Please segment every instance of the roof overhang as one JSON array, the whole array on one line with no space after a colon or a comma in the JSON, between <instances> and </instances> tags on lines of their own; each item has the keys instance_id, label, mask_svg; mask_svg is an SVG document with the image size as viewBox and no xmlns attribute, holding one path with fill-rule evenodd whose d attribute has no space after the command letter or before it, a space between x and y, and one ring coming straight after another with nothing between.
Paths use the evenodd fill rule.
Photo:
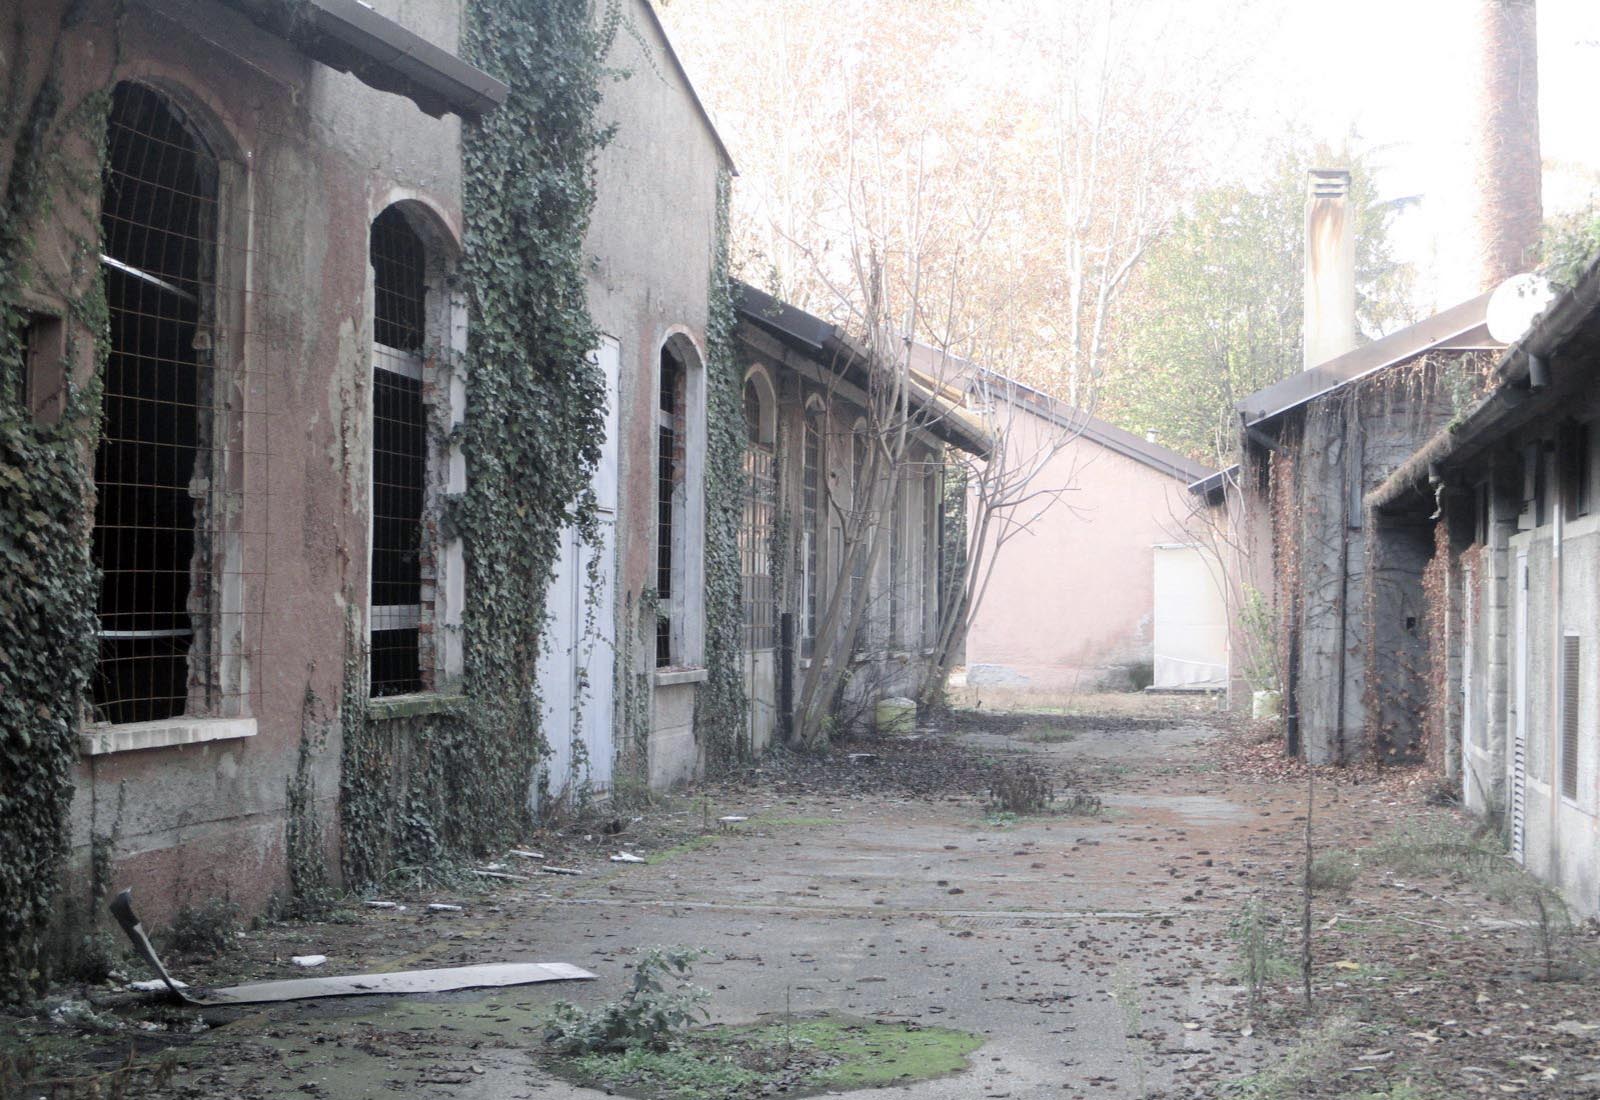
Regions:
<instances>
[{"instance_id":1,"label":"roof overhang","mask_svg":"<svg viewBox=\"0 0 1600 1100\"><path fill-rule=\"evenodd\" d=\"M291 43L300 53L338 71L347 72L375 89L405 96L435 118L450 112L472 120L503 104L510 88L503 82L437 46L357 0L298 0L290 5L277 0L221 0L263 28Z\"/></svg>"},{"instance_id":2,"label":"roof overhang","mask_svg":"<svg viewBox=\"0 0 1600 1100\"><path fill-rule=\"evenodd\" d=\"M731 287L732 300L740 320L765 332L827 372L832 373L865 390L871 387L873 369L879 369L871 353L837 326L735 279ZM914 369L907 369L913 424L951 446L980 457L987 457L993 447L984 427L970 420L957 401L942 393L943 387Z\"/></svg>"},{"instance_id":3,"label":"roof overhang","mask_svg":"<svg viewBox=\"0 0 1600 1100\"><path fill-rule=\"evenodd\" d=\"M1488 335L1486 323L1487 307L1490 294L1486 293L1433 315L1421 321L1319 365L1290 376L1245 398L1237 406L1246 427L1258 426L1327 393L1396 364L1428 352L1448 350L1499 350L1505 346Z\"/></svg>"},{"instance_id":4,"label":"roof overhang","mask_svg":"<svg viewBox=\"0 0 1600 1100\"><path fill-rule=\"evenodd\" d=\"M1086 410L1068 404L1036 388L986 368L980 368L974 376L976 381L986 386L997 388L1008 402L1066 430L1187 484L1209 476L1210 469L1171 449L1096 417Z\"/></svg>"},{"instance_id":5,"label":"roof overhang","mask_svg":"<svg viewBox=\"0 0 1600 1100\"><path fill-rule=\"evenodd\" d=\"M1192 482L1187 487L1189 492L1201 497L1210 505L1215 505L1224 501L1228 484L1237 479L1241 468L1239 464L1235 464Z\"/></svg>"},{"instance_id":6,"label":"roof overhang","mask_svg":"<svg viewBox=\"0 0 1600 1100\"><path fill-rule=\"evenodd\" d=\"M1543 417L1557 417L1571 407L1575 395L1586 391L1592 383L1579 372L1593 372L1600 348L1600 262L1592 263L1571 290L1559 297L1540 316L1526 335L1506 350L1494 367L1495 387L1466 412L1431 438L1365 498L1368 506L1379 509L1392 508L1429 483L1450 481L1450 476L1511 433ZM1537 363L1552 377L1536 384L1531 373Z\"/></svg>"}]
</instances>

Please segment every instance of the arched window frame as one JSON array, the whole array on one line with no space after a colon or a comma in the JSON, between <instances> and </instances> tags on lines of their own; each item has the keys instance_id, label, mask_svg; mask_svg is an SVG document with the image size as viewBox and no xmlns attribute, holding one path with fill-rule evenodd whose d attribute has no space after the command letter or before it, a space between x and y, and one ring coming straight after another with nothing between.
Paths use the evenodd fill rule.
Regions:
<instances>
[{"instance_id":1,"label":"arched window frame","mask_svg":"<svg viewBox=\"0 0 1600 1100\"><path fill-rule=\"evenodd\" d=\"M656 422L657 513L656 560L657 617L655 663L657 670L701 670L704 662L704 574L706 423L705 359L702 350L686 328L674 327L659 346L655 392ZM677 367L677 381L670 408L665 407L662 382L671 360ZM673 442L670 457L663 450L669 434Z\"/></svg>"},{"instance_id":2,"label":"arched window frame","mask_svg":"<svg viewBox=\"0 0 1600 1100\"><path fill-rule=\"evenodd\" d=\"M752 653L773 650L777 645L772 553L772 544L776 527L776 437L777 405L776 390L766 369L758 364L746 370L743 387L747 439L743 455L744 489L739 541L744 619L745 648Z\"/></svg>"},{"instance_id":3,"label":"arched window frame","mask_svg":"<svg viewBox=\"0 0 1600 1100\"><path fill-rule=\"evenodd\" d=\"M124 79L114 90L110 128L121 127L121 140L145 140L170 157L177 144L119 120L119 103L136 96L159 106L168 122L185 134L198 159L192 170L202 186L195 200L205 207L192 276L167 271L168 260L146 261L124 251L111 231L106 234L100 261L106 279L137 286L156 299L123 306L127 291L106 290L112 325L106 371L116 370L119 357L147 355L136 346L121 350L131 317L141 326L178 324L183 330L157 342L191 351L196 390L189 400L195 451L184 494L192 501L192 553L172 571L188 575L182 609L162 631L156 624L120 623L107 592L120 568L103 557L117 538L148 542L148 522L118 530L108 522L127 506L114 500L115 471L107 449L122 413L112 408L120 395L138 404L148 399L108 378L101 390L105 409L96 463L96 561L101 567L101 656L82 750L89 755L254 735L263 576L255 566L265 534L260 503L246 495L247 456L267 452L259 396L243 379L249 367L245 327L249 228L247 158L203 98L169 79ZM158 634L189 640L181 660L183 681L157 702L155 680L135 699L108 685L107 646ZM27 384L43 420L58 414L67 374L89 366L43 355L31 367ZM169 187L179 174L121 175L108 148L107 194L118 178L147 181L139 186ZM158 302L187 301L195 313L187 321ZM132 207L153 216L160 203L141 200ZM126 163L148 163L150 151ZM107 196L103 218L114 216ZM45 328L64 334L64 324Z\"/></svg>"},{"instance_id":4,"label":"arched window frame","mask_svg":"<svg viewBox=\"0 0 1600 1100\"><path fill-rule=\"evenodd\" d=\"M373 698L449 690L460 677L462 666L461 619L464 602L464 556L460 537L447 537L442 520L450 498L466 491L465 462L455 437L465 413L465 380L459 365L466 342L466 301L451 283L459 258L459 243L438 210L418 196L399 195L376 211L370 224L375 235L382 223L400 219L422 249L420 335L410 348L382 342L378 316L382 279L368 250L368 336L371 353L375 451L379 444L378 422L390 380L405 379L407 412L419 429L421 502L417 517L416 603L380 602L375 541L382 518L381 460L375 453L369 490L369 550L368 621L370 690ZM379 635L395 629L415 636L404 643L406 668L384 651Z\"/></svg>"}]
</instances>

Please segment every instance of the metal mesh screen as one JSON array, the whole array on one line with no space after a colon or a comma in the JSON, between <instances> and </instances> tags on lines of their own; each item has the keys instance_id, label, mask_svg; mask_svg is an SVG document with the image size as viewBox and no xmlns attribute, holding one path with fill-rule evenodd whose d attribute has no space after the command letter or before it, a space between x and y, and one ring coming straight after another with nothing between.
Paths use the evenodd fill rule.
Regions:
<instances>
[{"instance_id":1,"label":"metal mesh screen","mask_svg":"<svg viewBox=\"0 0 1600 1100\"><path fill-rule=\"evenodd\" d=\"M803 598L801 649L803 656L811 656L818 623L819 547L820 470L822 457L822 431L820 414L808 411L805 420L802 445L801 497L802 511L801 543Z\"/></svg>"},{"instance_id":2,"label":"metal mesh screen","mask_svg":"<svg viewBox=\"0 0 1600 1100\"><path fill-rule=\"evenodd\" d=\"M672 651L674 594L673 590L676 490L680 480L681 460L681 404L682 370L677 360L667 349L663 349L660 358L657 437L657 588L656 667L670 667L675 659Z\"/></svg>"},{"instance_id":3,"label":"metal mesh screen","mask_svg":"<svg viewBox=\"0 0 1600 1100\"><path fill-rule=\"evenodd\" d=\"M220 233L219 163L186 116L160 93L137 83L117 86L109 115L101 221L109 345L102 378L103 425L93 464L96 494L93 556L102 576L99 597L99 659L90 694L97 720L120 724L184 716L247 714L251 680L243 663L247 653L258 657L266 562L266 378L262 359L243 354L251 342L265 349L264 333L245 332L243 300L260 292L244 282L246 239ZM264 225L271 217L264 201L255 214Z\"/></svg>"},{"instance_id":4,"label":"metal mesh screen","mask_svg":"<svg viewBox=\"0 0 1600 1100\"><path fill-rule=\"evenodd\" d=\"M421 691L426 687L421 649L424 534L423 521L427 468L427 429L422 378L425 329L426 255L424 245L401 211L391 206L372 222L369 252L374 275L374 338L372 470L371 627L369 650L370 693L376 697Z\"/></svg>"},{"instance_id":5,"label":"metal mesh screen","mask_svg":"<svg viewBox=\"0 0 1600 1100\"><path fill-rule=\"evenodd\" d=\"M774 456L770 450L758 443L750 442L744 452L745 491L739 541L743 587L745 646L750 651L772 649L776 644L771 547L775 526L776 481Z\"/></svg>"},{"instance_id":6,"label":"metal mesh screen","mask_svg":"<svg viewBox=\"0 0 1600 1100\"><path fill-rule=\"evenodd\" d=\"M423 243L399 209L391 206L374 219L371 230L370 256L374 274L374 338L376 343L397 350L416 353L422 351L425 334L426 252Z\"/></svg>"}]
</instances>

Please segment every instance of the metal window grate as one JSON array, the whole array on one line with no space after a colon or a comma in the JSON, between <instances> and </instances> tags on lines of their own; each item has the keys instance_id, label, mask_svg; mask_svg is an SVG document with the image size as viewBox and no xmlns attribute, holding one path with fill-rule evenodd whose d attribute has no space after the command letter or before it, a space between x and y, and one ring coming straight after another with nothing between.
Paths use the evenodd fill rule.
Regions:
<instances>
[{"instance_id":1,"label":"metal window grate","mask_svg":"<svg viewBox=\"0 0 1600 1100\"><path fill-rule=\"evenodd\" d=\"M205 658L215 611L204 569L209 547L202 525L210 509L212 385L209 334L215 285L216 166L199 140L159 94L136 84L117 87L108 123L108 161L102 200L103 265L109 320L109 351L103 379L102 431L95 457L96 511L92 553L100 572L100 654L91 697L100 718L117 724L178 716L210 701L204 669L191 669L191 658Z\"/></svg>"},{"instance_id":2,"label":"metal window grate","mask_svg":"<svg viewBox=\"0 0 1600 1100\"><path fill-rule=\"evenodd\" d=\"M802 446L802 476L801 480L802 512L801 550L802 558L803 607L801 641L802 656L812 656L817 626L820 579L818 542L819 536L820 476L822 454L822 430L820 413L808 410L805 417Z\"/></svg>"},{"instance_id":3,"label":"metal window grate","mask_svg":"<svg viewBox=\"0 0 1600 1100\"><path fill-rule=\"evenodd\" d=\"M374 278L374 338L376 343L398 350L416 353L422 351L425 334L426 260L425 246L400 209L391 205L372 222L370 249Z\"/></svg>"},{"instance_id":4,"label":"metal window grate","mask_svg":"<svg viewBox=\"0 0 1600 1100\"><path fill-rule=\"evenodd\" d=\"M1561 788L1564 797L1577 798L1578 778L1581 637L1567 634L1563 638L1561 726Z\"/></svg>"},{"instance_id":5,"label":"metal window grate","mask_svg":"<svg viewBox=\"0 0 1600 1100\"><path fill-rule=\"evenodd\" d=\"M426 422L420 382L380 367L374 371L371 591L372 623L370 650L371 695L391 695L421 690L420 634L422 523L426 461Z\"/></svg>"},{"instance_id":6,"label":"metal window grate","mask_svg":"<svg viewBox=\"0 0 1600 1100\"><path fill-rule=\"evenodd\" d=\"M380 697L419 691L426 687L421 650L425 486L427 470L427 425L422 383L426 254L423 243L400 210L392 206L377 217L371 226L370 253L374 282L374 355L369 674L371 696Z\"/></svg>"},{"instance_id":7,"label":"metal window grate","mask_svg":"<svg viewBox=\"0 0 1600 1100\"><path fill-rule=\"evenodd\" d=\"M744 455L745 491L739 541L743 587L745 648L752 651L773 649L776 645L774 606L774 586L771 565L771 546L775 529L776 480L774 456L771 451L759 443L752 441L747 444Z\"/></svg>"},{"instance_id":8,"label":"metal window grate","mask_svg":"<svg viewBox=\"0 0 1600 1100\"><path fill-rule=\"evenodd\" d=\"M674 664L673 633L675 541L675 516L682 461L680 453L682 424L681 405L682 369L675 356L663 347L660 358L657 435L657 579L656 667L670 667Z\"/></svg>"},{"instance_id":9,"label":"metal window grate","mask_svg":"<svg viewBox=\"0 0 1600 1100\"><path fill-rule=\"evenodd\" d=\"M271 161L219 160L194 119L135 73L113 89L108 113L100 214L101 266L107 309L105 356L99 364L102 421L94 456L95 495L91 552L101 577L97 603L99 657L89 693L95 721L118 724L192 716L249 716L265 676L264 622L267 591L272 377L290 362L292 312L270 306L275 273L292 270L304 241L281 229L274 210L278 187ZM88 335L70 317L34 317L38 347L29 347L28 400L36 416L59 412L86 359ZM241 124L265 147L281 139L272 105Z\"/></svg>"}]
</instances>

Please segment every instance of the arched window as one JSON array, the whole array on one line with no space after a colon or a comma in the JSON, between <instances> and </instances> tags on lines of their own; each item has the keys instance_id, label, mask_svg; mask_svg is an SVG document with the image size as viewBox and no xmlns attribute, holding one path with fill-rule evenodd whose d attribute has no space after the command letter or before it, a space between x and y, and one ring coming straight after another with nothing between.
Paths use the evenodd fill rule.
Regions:
<instances>
[{"instance_id":1,"label":"arched window","mask_svg":"<svg viewBox=\"0 0 1600 1100\"><path fill-rule=\"evenodd\" d=\"M94 467L96 497L93 556L99 571L99 658L91 698L100 720L128 724L204 712L215 703L217 590L212 561L214 415L218 402L213 374L217 236L217 160L186 116L162 94L141 84L123 83L114 90L109 117L101 220L109 344L102 389L103 418Z\"/></svg>"},{"instance_id":2,"label":"arched window","mask_svg":"<svg viewBox=\"0 0 1600 1100\"><path fill-rule=\"evenodd\" d=\"M398 204L384 209L371 224L369 248L373 293L372 424L370 595L370 693L377 697L416 692L432 687L434 655L430 647L434 609L422 596L434 578L435 548L428 543L426 517L430 475L430 441L424 397L429 348L438 345L440 263L409 212Z\"/></svg>"},{"instance_id":3,"label":"arched window","mask_svg":"<svg viewBox=\"0 0 1600 1100\"><path fill-rule=\"evenodd\" d=\"M775 648L774 595L771 558L776 496L776 479L774 449L775 401L769 378L758 367L750 372L744 384L744 410L746 425L746 446L744 452L745 489L742 522L739 534L746 648L751 651Z\"/></svg>"},{"instance_id":4,"label":"arched window","mask_svg":"<svg viewBox=\"0 0 1600 1100\"><path fill-rule=\"evenodd\" d=\"M657 428L657 584L656 659L657 668L699 668L703 660L704 642L703 548L705 535L706 398L704 359L690 336L676 331L662 344L659 354Z\"/></svg>"}]
</instances>

